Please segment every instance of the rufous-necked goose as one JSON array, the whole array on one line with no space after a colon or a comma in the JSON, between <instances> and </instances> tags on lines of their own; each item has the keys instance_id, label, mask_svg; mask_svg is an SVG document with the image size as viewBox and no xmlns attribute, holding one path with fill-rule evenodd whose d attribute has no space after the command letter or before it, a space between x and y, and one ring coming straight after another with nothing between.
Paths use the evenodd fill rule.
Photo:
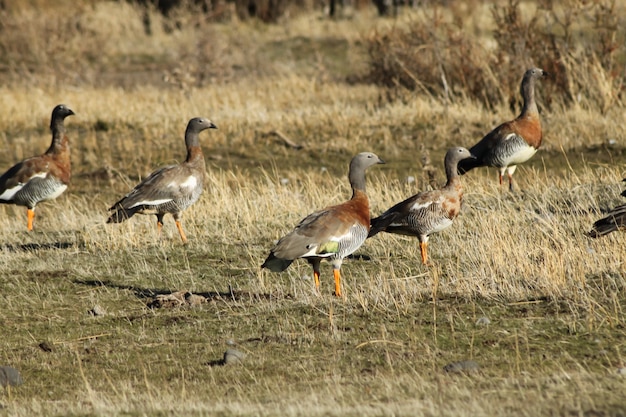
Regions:
<instances>
[{"instance_id":1,"label":"rufous-necked goose","mask_svg":"<svg viewBox=\"0 0 626 417\"><path fill-rule=\"evenodd\" d=\"M590 237L596 238L618 230L626 228L626 204L622 204L610 210L608 214L594 223L590 232L588 233ZM626 197L626 190L621 193L622 196ZM622 180L626 182L626 179Z\"/></svg>"},{"instance_id":2,"label":"rufous-necked goose","mask_svg":"<svg viewBox=\"0 0 626 417\"><path fill-rule=\"evenodd\" d=\"M188 122L185 134L185 142L187 150L187 156L185 161L178 165L165 166L153 172L136 186L126 195L108 210L112 212L106 223L119 223L131 217L135 214L154 214L157 218L157 227L160 236L164 215L171 212L183 243L187 243L187 238L182 228L181 219L182 212L198 200L202 192L205 173L205 162L198 138L200 132L207 129L217 129L216 124L205 118L193 118Z\"/></svg>"},{"instance_id":3,"label":"rufous-necked goose","mask_svg":"<svg viewBox=\"0 0 626 417\"><path fill-rule=\"evenodd\" d=\"M422 263L428 265L427 247L429 235L450 227L462 208L463 190L458 171L458 162L474 158L470 151L462 147L456 147L448 150L444 160L447 182L443 188L419 193L395 205L379 216L371 220L371 227L368 238L382 231L390 233L412 236L416 236L419 238Z\"/></svg>"},{"instance_id":4,"label":"rufous-necked goose","mask_svg":"<svg viewBox=\"0 0 626 417\"><path fill-rule=\"evenodd\" d=\"M521 113L516 119L503 123L491 131L469 150L477 158L464 160L459 165L459 172L463 174L474 168L484 166L491 166L499 168L499 180L502 185L504 173L508 173L509 189L513 191L513 181L512 177L517 165L526 162L536 153L542 142L542 130L537 105L535 99L535 84L536 80L548 74L540 68L531 68L524 73L520 89L523 100L523 107Z\"/></svg>"},{"instance_id":5,"label":"rufous-necked goose","mask_svg":"<svg viewBox=\"0 0 626 417\"><path fill-rule=\"evenodd\" d=\"M52 111L50 128L52 133L52 142L47 151L42 155L29 158L22 161L12 167L0 177L0 203L23 206L27 207L27 229L32 232L36 205L42 201L56 198L66 190L70 182L71 173L70 158L70 143L65 130L64 119L75 113L64 104L59 104Z\"/></svg>"},{"instance_id":6,"label":"rufous-necked goose","mask_svg":"<svg viewBox=\"0 0 626 417\"><path fill-rule=\"evenodd\" d=\"M366 169L372 165L385 163L378 156L370 152L363 152L355 156L350 162L349 179L352 189L352 198L344 203L322 209L307 216L288 234L279 240L272 250L262 266L274 272L284 271L296 258L304 258L312 265L316 289L319 290L320 262L324 259L328 259L332 264L335 282L335 296L341 296L340 271L343 259L358 249L366 239L370 226L369 202L365 189L366 184L365 175Z\"/></svg>"}]
</instances>

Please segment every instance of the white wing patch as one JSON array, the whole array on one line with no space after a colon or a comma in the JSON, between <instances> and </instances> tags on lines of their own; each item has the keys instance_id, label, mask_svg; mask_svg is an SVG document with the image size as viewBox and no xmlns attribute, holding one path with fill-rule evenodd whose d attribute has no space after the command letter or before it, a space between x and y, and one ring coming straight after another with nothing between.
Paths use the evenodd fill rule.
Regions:
<instances>
[{"instance_id":1,"label":"white wing patch","mask_svg":"<svg viewBox=\"0 0 626 417\"><path fill-rule=\"evenodd\" d=\"M5 190L0 196L0 200L8 201L12 199L16 193L18 193L22 188L28 184L28 182L35 178L45 178L48 174L44 172L40 172L35 174L29 178L26 182L22 183L18 183L15 187Z\"/></svg>"},{"instance_id":2,"label":"white wing patch","mask_svg":"<svg viewBox=\"0 0 626 417\"><path fill-rule=\"evenodd\" d=\"M196 187L197 183L197 181L196 177L192 175L188 177L185 181L179 184L177 184L173 182L169 184L169 187L175 187L188 188L192 189Z\"/></svg>"},{"instance_id":3,"label":"white wing patch","mask_svg":"<svg viewBox=\"0 0 626 417\"><path fill-rule=\"evenodd\" d=\"M416 211L420 210L425 209L434 204L440 204L442 199L442 198L437 199L439 200L433 201L421 202L417 202L410 207L410 211Z\"/></svg>"},{"instance_id":4,"label":"white wing patch","mask_svg":"<svg viewBox=\"0 0 626 417\"><path fill-rule=\"evenodd\" d=\"M28 181L26 182L28 182L35 178L44 178L49 174L45 172L39 172L30 177Z\"/></svg>"},{"instance_id":5,"label":"white wing patch","mask_svg":"<svg viewBox=\"0 0 626 417\"><path fill-rule=\"evenodd\" d=\"M307 257L313 257L320 256L316 253L318 246L317 244L311 244L307 249L309 250L304 254L300 257L306 258Z\"/></svg>"},{"instance_id":6,"label":"white wing patch","mask_svg":"<svg viewBox=\"0 0 626 417\"><path fill-rule=\"evenodd\" d=\"M130 207L128 208L133 208L138 206L147 205L155 206L169 202L173 200L174 199L168 198L170 199L151 200L147 200L138 202Z\"/></svg>"},{"instance_id":7,"label":"white wing patch","mask_svg":"<svg viewBox=\"0 0 626 417\"><path fill-rule=\"evenodd\" d=\"M331 257L335 255L334 251L323 253L317 253L321 250L320 246L326 247L328 243L321 245L316 243L312 243L307 246L308 251L300 257L302 258L311 257L315 257L326 258ZM333 236L328 239L328 242L340 242L344 236L340 237Z\"/></svg>"},{"instance_id":8,"label":"white wing patch","mask_svg":"<svg viewBox=\"0 0 626 417\"><path fill-rule=\"evenodd\" d=\"M10 201L17 192L21 190L24 186L26 184L20 183L18 185L12 188L8 189L5 190L0 196L0 200Z\"/></svg>"}]
</instances>

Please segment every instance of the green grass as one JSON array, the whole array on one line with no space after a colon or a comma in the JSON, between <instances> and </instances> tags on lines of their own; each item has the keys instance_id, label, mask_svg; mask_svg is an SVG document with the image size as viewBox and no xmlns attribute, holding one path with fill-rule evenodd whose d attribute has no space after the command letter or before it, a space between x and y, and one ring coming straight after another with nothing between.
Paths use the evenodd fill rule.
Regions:
<instances>
[{"instance_id":1,"label":"green grass","mask_svg":"<svg viewBox=\"0 0 626 417\"><path fill-rule=\"evenodd\" d=\"M20 81L19 72L2 71L0 93L0 168L44 151L49 144L48 119L54 104L67 103L77 114L65 121L72 145L73 178L70 190L56 200L38 205L34 233L26 233L26 212L22 207L0 206L0 363L20 370L25 384L0 392L0 416L69 415L79 416L298 415L619 416L625 413L626 324L624 320L626 243L621 232L593 241L584 234L603 212L620 203L626 162L622 103L602 115L597 109L574 105L541 109L546 141L536 156L515 173L517 194L498 187L495 169L478 169L465 176L465 209L451 228L430 238L431 268L422 267L416 239L382 234L368 241L341 268L345 298L334 298L330 265L323 264L320 294L315 292L309 265L301 260L279 275L259 268L272 245L310 211L348 199L347 164L355 152L373 150L388 162L368 171L368 192L374 214L444 178L442 159L448 146L472 144L499 122L515 116L506 106L490 112L469 99L449 103L407 91L344 82L367 66L361 41L372 27L381 31L412 20L377 20L362 11L351 20L329 21L314 15L300 16L276 26L237 22L209 25L204 31L192 24L172 33L143 34L136 8L103 2L97 6L82 5L72 18L89 23L90 33L66 33L84 38L62 49L61 58L81 58L83 50L104 45L80 77L66 78L63 71L45 69L50 47L36 30L10 33L25 42L33 36L38 70ZM220 129L200 135L208 170L203 197L182 218L190 244L182 245L171 218L166 218L162 239L157 238L155 217L138 216L118 225L105 225L107 208L154 168L184 159L183 131L188 118L208 116ZM150 308L155 297L185 290L207 299L196 307ZM443 366L465 359L478 362L480 371L464 374L446 373ZM242 365L221 365L221 358L229 347L247 353ZM269 132L278 130L304 148L290 149ZM188 85L177 80L204 74L210 78ZM98 305L107 315L89 314ZM50 22L63 18L48 10ZM489 325L476 324L483 316L491 320Z\"/></svg>"}]
</instances>

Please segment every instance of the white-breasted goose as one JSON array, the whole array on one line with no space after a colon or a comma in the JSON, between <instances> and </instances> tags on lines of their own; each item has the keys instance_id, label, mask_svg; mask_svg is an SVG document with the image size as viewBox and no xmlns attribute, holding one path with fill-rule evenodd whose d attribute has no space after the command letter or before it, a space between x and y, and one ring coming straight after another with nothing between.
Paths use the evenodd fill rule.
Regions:
<instances>
[{"instance_id":1,"label":"white-breasted goose","mask_svg":"<svg viewBox=\"0 0 626 417\"><path fill-rule=\"evenodd\" d=\"M52 142L47 151L42 155L29 158L22 161L12 167L0 177L0 203L7 204L14 204L27 207L27 230L32 232L36 205L42 201L56 198L66 190L70 182L71 175L70 152L70 143L65 130L64 119L75 113L64 104L59 104L52 111L50 128L52 133Z\"/></svg>"},{"instance_id":2,"label":"white-breasted goose","mask_svg":"<svg viewBox=\"0 0 626 417\"><path fill-rule=\"evenodd\" d=\"M531 68L525 72L521 84L520 90L523 100L523 107L521 113L516 119L504 123L498 126L481 139L478 143L469 149L476 159L468 159L459 163L459 172L463 174L476 167L487 166L497 167L499 171L499 180L502 185L504 173L508 173L509 189L513 191L513 181L512 177L517 165L526 162L537 152L542 142L542 130L537 105L535 99L535 81L540 78L546 76L546 72L539 68Z\"/></svg>"},{"instance_id":3,"label":"white-breasted goose","mask_svg":"<svg viewBox=\"0 0 626 417\"><path fill-rule=\"evenodd\" d=\"M426 266L428 262L427 249L428 239L430 234L438 232L450 227L462 208L463 190L458 171L458 162L474 158L470 151L462 147L455 147L447 151L444 162L447 179L447 183L443 188L419 193L395 205L379 216L371 220L371 227L368 238L382 231L390 233L412 236L417 236L419 240L422 263Z\"/></svg>"},{"instance_id":4,"label":"white-breasted goose","mask_svg":"<svg viewBox=\"0 0 626 417\"><path fill-rule=\"evenodd\" d=\"M626 229L626 204L622 204L614 208L604 217L594 222L591 231L587 234L591 237L596 238L618 230ZM626 190L621 193L622 196L626 197ZM626 179L622 180L626 182Z\"/></svg>"},{"instance_id":5,"label":"white-breasted goose","mask_svg":"<svg viewBox=\"0 0 626 417\"><path fill-rule=\"evenodd\" d=\"M199 142L199 133L207 129L216 129L217 125L205 118L193 118L188 122L185 134L185 142L187 150L186 160L181 164L162 167L152 173L137 185L126 195L108 210L112 212L106 223L119 223L131 217L135 214L154 214L157 218L157 227L160 236L165 214L171 213L183 242L187 243L187 239L182 227L181 220L182 212L197 201L202 193L205 173L205 161Z\"/></svg>"},{"instance_id":6,"label":"white-breasted goose","mask_svg":"<svg viewBox=\"0 0 626 417\"><path fill-rule=\"evenodd\" d=\"M367 168L376 164L384 164L383 160L373 153L369 152L361 152L350 161L349 178L352 189L352 198L341 204L324 208L307 216L288 234L280 239L271 251L262 266L274 272L283 272L296 258L304 258L312 265L316 289L319 290L320 263L323 259L327 259L332 263L335 282L335 296L341 296L340 271L343 259L357 250L366 240L370 226L369 202L365 189L366 184L365 173Z\"/></svg>"}]
</instances>

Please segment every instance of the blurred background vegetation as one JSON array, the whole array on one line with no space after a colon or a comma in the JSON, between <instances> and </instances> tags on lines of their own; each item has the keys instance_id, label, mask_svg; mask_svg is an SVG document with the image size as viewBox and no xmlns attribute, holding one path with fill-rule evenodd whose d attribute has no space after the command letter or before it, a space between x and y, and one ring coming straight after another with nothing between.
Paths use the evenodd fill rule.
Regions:
<instances>
[{"instance_id":1,"label":"blurred background vegetation","mask_svg":"<svg viewBox=\"0 0 626 417\"><path fill-rule=\"evenodd\" d=\"M399 90L413 90L447 101L471 98L489 108L505 104L514 109L519 106L518 92L520 75L527 66L540 66L553 76L539 91L542 106L565 106L575 103L606 113L612 106L623 105L624 82L626 75L626 16L624 3L616 0L582 0L522 2L518 0L488 1L435 1L407 2L384 0L379 5L363 0L326 1L316 0L135 0L112 2L85 0L48 2L44 0L2 0L0 4L0 79L8 83L21 82L32 83L62 76L76 83L133 85L165 80L178 85L200 87L210 82L234 80L243 75L261 76L273 72L266 61L281 60L281 54L347 54L349 49L362 56L363 65L348 64L329 75L350 83L371 83L389 88L392 96ZM389 24L362 28L357 40L346 45L342 35L331 30L316 35L322 47L312 48L301 39L301 45L272 44L270 48L261 46L260 36L272 26L289 30L287 23L303 15L312 15L321 20L355 20L362 14L377 14ZM221 27L230 25L241 31L241 38L223 36ZM194 36L186 38L180 34L191 30ZM403 19L410 11L419 11Z\"/></svg>"}]
</instances>

